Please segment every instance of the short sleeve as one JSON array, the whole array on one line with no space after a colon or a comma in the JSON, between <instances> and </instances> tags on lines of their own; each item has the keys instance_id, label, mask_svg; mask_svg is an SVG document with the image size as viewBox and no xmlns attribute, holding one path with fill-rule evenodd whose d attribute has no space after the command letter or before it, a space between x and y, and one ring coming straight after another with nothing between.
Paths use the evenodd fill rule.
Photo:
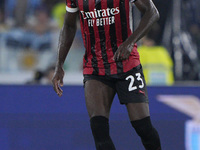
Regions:
<instances>
[{"instance_id":1,"label":"short sleeve","mask_svg":"<svg viewBox=\"0 0 200 150\"><path fill-rule=\"evenodd\" d=\"M66 10L69 12L73 13L78 11L78 8L76 3L75 0L66 0Z\"/></svg>"}]
</instances>

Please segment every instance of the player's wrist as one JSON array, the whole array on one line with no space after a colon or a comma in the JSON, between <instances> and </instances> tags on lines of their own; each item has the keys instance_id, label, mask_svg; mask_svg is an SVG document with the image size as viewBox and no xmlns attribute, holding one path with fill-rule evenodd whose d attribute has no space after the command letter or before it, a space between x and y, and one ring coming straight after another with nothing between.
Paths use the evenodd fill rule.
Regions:
<instances>
[{"instance_id":1,"label":"player's wrist","mask_svg":"<svg viewBox=\"0 0 200 150\"><path fill-rule=\"evenodd\" d=\"M63 65L60 64L56 64L55 68L55 72L59 72L63 71Z\"/></svg>"},{"instance_id":2,"label":"player's wrist","mask_svg":"<svg viewBox=\"0 0 200 150\"><path fill-rule=\"evenodd\" d=\"M64 63L59 61L56 63L56 68L62 68Z\"/></svg>"}]
</instances>

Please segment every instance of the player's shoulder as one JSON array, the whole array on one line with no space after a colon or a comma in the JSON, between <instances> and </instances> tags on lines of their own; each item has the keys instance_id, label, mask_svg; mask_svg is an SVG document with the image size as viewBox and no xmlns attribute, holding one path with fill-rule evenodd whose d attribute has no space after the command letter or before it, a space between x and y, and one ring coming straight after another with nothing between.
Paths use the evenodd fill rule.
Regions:
<instances>
[{"instance_id":1,"label":"player's shoulder","mask_svg":"<svg viewBox=\"0 0 200 150\"><path fill-rule=\"evenodd\" d=\"M66 0L66 10L71 13L77 12L79 10L77 4L76 0Z\"/></svg>"}]
</instances>

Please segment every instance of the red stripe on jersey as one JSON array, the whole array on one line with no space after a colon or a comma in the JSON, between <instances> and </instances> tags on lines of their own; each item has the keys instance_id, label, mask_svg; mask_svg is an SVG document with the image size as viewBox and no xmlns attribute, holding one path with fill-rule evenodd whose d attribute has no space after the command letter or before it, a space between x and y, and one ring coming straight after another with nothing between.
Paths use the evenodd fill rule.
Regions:
<instances>
[{"instance_id":1,"label":"red stripe on jersey","mask_svg":"<svg viewBox=\"0 0 200 150\"><path fill-rule=\"evenodd\" d=\"M84 23L84 19L82 17L81 13L79 13L80 20L81 32L83 40L84 45L85 49L87 45L85 44L87 44L87 40L85 36L85 34L83 30Z\"/></svg>"},{"instance_id":2,"label":"red stripe on jersey","mask_svg":"<svg viewBox=\"0 0 200 150\"><path fill-rule=\"evenodd\" d=\"M86 50L85 52L88 58L88 60L91 60L92 59L91 48L90 40L90 36L91 35L87 34L85 46ZM80 18L81 25L81 29L83 38L85 38L84 36L84 32L85 34L90 32L89 31L88 25L86 20L83 20L83 23ZM86 65L86 61L87 60L83 59L84 60L83 67L84 68L83 73L86 74L92 74L93 70L93 69L92 67L88 70L85 69ZM80 0L79 3L79 8L80 10L84 10L83 7L83 0ZM91 61L87 62L88 67L89 66L92 66L91 63ZM80 15L81 17L81 14Z\"/></svg>"},{"instance_id":3,"label":"red stripe on jersey","mask_svg":"<svg viewBox=\"0 0 200 150\"><path fill-rule=\"evenodd\" d=\"M97 57L97 61L99 70L99 73L97 74L101 75L105 75L105 71L104 64L102 57L103 57L101 53L100 37L99 36L98 28L94 22L93 26L95 41L96 42L95 47L95 53ZM92 11L95 9L95 0L90 0L91 4L89 6L89 10ZM99 58L101 59L98 59Z\"/></svg>"},{"instance_id":4,"label":"red stripe on jersey","mask_svg":"<svg viewBox=\"0 0 200 150\"><path fill-rule=\"evenodd\" d=\"M110 36L110 24L109 26L108 24L104 26L105 35L106 41L105 39L106 43L105 41L106 45L106 48L108 60L108 63L110 63L110 73L113 74L117 74L117 67L115 61L113 59L114 54L113 53L111 45L110 41L111 43ZM106 9L107 7L107 1L102 1L101 4L102 9Z\"/></svg>"},{"instance_id":5,"label":"red stripe on jersey","mask_svg":"<svg viewBox=\"0 0 200 150\"><path fill-rule=\"evenodd\" d=\"M71 5L71 3L72 5L71 0L66 0L66 3L68 7L72 8Z\"/></svg>"},{"instance_id":6,"label":"red stripe on jersey","mask_svg":"<svg viewBox=\"0 0 200 150\"><path fill-rule=\"evenodd\" d=\"M86 43L87 45L87 41L86 36L83 30L84 23L84 19L82 17L81 13L79 13L80 21L81 31L84 45L85 49L85 54L83 58L83 68L87 65L88 61L87 63L88 59L87 57L88 57L86 46L87 47Z\"/></svg>"},{"instance_id":7,"label":"red stripe on jersey","mask_svg":"<svg viewBox=\"0 0 200 150\"><path fill-rule=\"evenodd\" d=\"M87 39L85 38L84 25L84 19L82 17L81 13L79 12L80 25L81 29L82 36L84 44L85 49L87 45L86 46L87 42ZM77 8L78 6L80 10L83 10L83 1L79 1Z\"/></svg>"},{"instance_id":8,"label":"red stripe on jersey","mask_svg":"<svg viewBox=\"0 0 200 150\"><path fill-rule=\"evenodd\" d=\"M84 44L85 49L87 45L86 44L87 42L85 38L85 33L83 31L82 32L81 31L83 40ZM85 52L85 54L83 58L83 66L84 68L87 62L87 59L86 61L85 56L88 57L87 52ZM81 14L79 14L80 20L81 30L82 30L84 29L82 29L84 24L84 20L81 19L82 15L81 17ZM86 49L86 51L87 51L87 50Z\"/></svg>"}]
</instances>

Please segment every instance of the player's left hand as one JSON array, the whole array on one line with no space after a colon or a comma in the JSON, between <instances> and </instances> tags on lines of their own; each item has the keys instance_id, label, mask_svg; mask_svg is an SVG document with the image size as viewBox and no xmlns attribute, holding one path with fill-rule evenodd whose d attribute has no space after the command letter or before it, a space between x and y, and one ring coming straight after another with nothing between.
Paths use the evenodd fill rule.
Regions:
<instances>
[{"instance_id":1,"label":"player's left hand","mask_svg":"<svg viewBox=\"0 0 200 150\"><path fill-rule=\"evenodd\" d=\"M126 41L125 42L121 44L118 48L118 49L115 54L113 59L116 61L120 61L128 59L133 48L132 44L131 44Z\"/></svg>"},{"instance_id":2,"label":"player's left hand","mask_svg":"<svg viewBox=\"0 0 200 150\"><path fill-rule=\"evenodd\" d=\"M56 92L59 97L61 97L63 93L63 90L60 88L64 85L63 84L64 71L62 67L56 67L52 80L53 87L55 92Z\"/></svg>"}]
</instances>

